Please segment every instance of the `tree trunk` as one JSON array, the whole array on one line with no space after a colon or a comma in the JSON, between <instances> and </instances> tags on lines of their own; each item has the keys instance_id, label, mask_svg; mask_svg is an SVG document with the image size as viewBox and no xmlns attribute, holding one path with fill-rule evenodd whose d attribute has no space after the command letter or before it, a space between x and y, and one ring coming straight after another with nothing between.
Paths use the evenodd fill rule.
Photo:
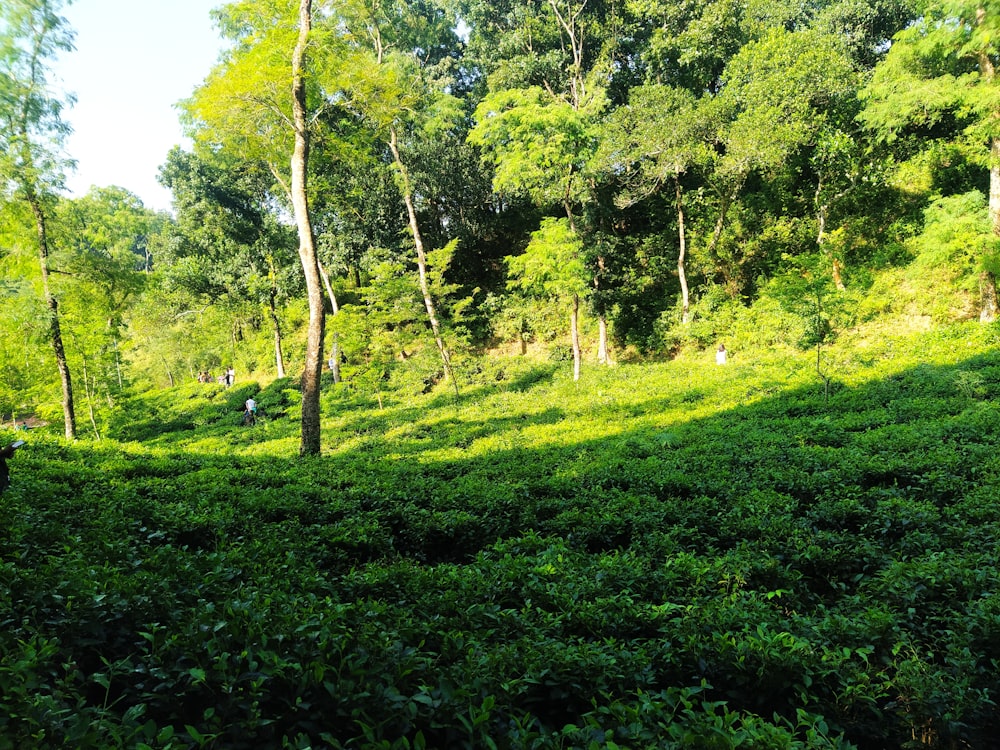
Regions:
<instances>
[{"instance_id":1,"label":"tree trunk","mask_svg":"<svg viewBox=\"0 0 1000 750\"><path fill-rule=\"evenodd\" d=\"M608 339L608 329L606 317L603 313L598 316L599 338L598 359L599 363L607 365L612 364L609 352Z\"/></svg>"},{"instance_id":2,"label":"tree trunk","mask_svg":"<svg viewBox=\"0 0 1000 750\"><path fill-rule=\"evenodd\" d=\"M311 0L300 0L299 13L299 35L292 59L292 107L295 138L293 154L291 160L291 198L299 239L298 250L306 281L309 307L309 318L305 364L301 380L302 402L300 455L318 455L320 451L320 388L323 360L323 341L325 325L325 311L323 301L323 292L308 201L307 176L309 152L309 138L306 111L306 48L311 28Z\"/></svg>"},{"instance_id":3,"label":"tree trunk","mask_svg":"<svg viewBox=\"0 0 1000 750\"><path fill-rule=\"evenodd\" d=\"M274 346L277 377L281 378L285 377L286 373L282 345L282 334L280 320L277 313L274 290L272 290L269 297L269 316L271 320L274 333Z\"/></svg>"},{"instance_id":4,"label":"tree trunk","mask_svg":"<svg viewBox=\"0 0 1000 750\"><path fill-rule=\"evenodd\" d=\"M428 282L426 257L413 200L413 195L407 170L400 157L397 135L395 128L390 128L390 139L389 144L401 181L401 189L408 216L412 237L416 248L419 284L432 330L442 361L446 376L451 380L456 394L459 394L458 384L453 371L449 354L443 340Z\"/></svg>"},{"instance_id":5,"label":"tree trunk","mask_svg":"<svg viewBox=\"0 0 1000 750\"><path fill-rule=\"evenodd\" d=\"M574 294L571 315L571 340L574 364L574 381L578 381L580 377L581 363L582 358L579 333L579 295Z\"/></svg>"},{"instance_id":6,"label":"tree trunk","mask_svg":"<svg viewBox=\"0 0 1000 750\"><path fill-rule=\"evenodd\" d=\"M43 295L49 311L50 340L52 345L61 382L65 433L66 439L73 440L76 435L76 422L71 374L66 357L62 338L58 302L51 290L49 282L49 251L48 247L46 218L38 196L29 190L28 199L36 224Z\"/></svg>"},{"instance_id":7,"label":"tree trunk","mask_svg":"<svg viewBox=\"0 0 1000 750\"><path fill-rule=\"evenodd\" d=\"M322 263L318 263L319 271L329 299L331 303L331 309L333 314L336 315L339 311L339 306L334 293L332 287L329 277Z\"/></svg>"},{"instance_id":8,"label":"tree trunk","mask_svg":"<svg viewBox=\"0 0 1000 750\"><path fill-rule=\"evenodd\" d=\"M84 390L87 401L89 420L94 433L95 437L98 442L102 439L97 425L94 401L96 386L96 377L92 379L88 376L86 356L84 357L82 365L82 371L84 382Z\"/></svg>"},{"instance_id":9,"label":"tree trunk","mask_svg":"<svg viewBox=\"0 0 1000 750\"><path fill-rule=\"evenodd\" d=\"M336 384L341 383L340 360L339 335L335 332L334 334L330 359L330 367L333 377L333 382Z\"/></svg>"},{"instance_id":10,"label":"tree trunk","mask_svg":"<svg viewBox=\"0 0 1000 750\"><path fill-rule=\"evenodd\" d=\"M612 364L609 353L608 336L608 329L606 316L603 309L597 314L598 320L599 333L598 348L598 360L599 364L608 365ZM605 258L599 255L597 259L598 272L594 275L593 283L595 294L599 292L600 288L600 280L606 270ZM597 297L598 305L601 298Z\"/></svg>"},{"instance_id":11,"label":"tree trunk","mask_svg":"<svg viewBox=\"0 0 1000 750\"><path fill-rule=\"evenodd\" d=\"M990 187L989 202L989 217L992 230L994 234L1000 236L1000 138L994 138L991 143ZM989 270L984 269L980 274L981 301L980 322L993 322L998 317L998 299L996 281L993 273Z\"/></svg>"},{"instance_id":12,"label":"tree trunk","mask_svg":"<svg viewBox=\"0 0 1000 750\"><path fill-rule=\"evenodd\" d=\"M112 338L117 381L120 392L124 389L119 347L116 334Z\"/></svg>"},{"instance_id":13,"label":"tree trunk","mask_svg":"<svg viewBox=\"0 0 1000 750\"><path fill-rule=\"evenodd\" d=\"M708 256L716 263L717 271L721 274L730 295L735 297L738 293L738 285L732 274L732 269L722 266L718 254L718 249L725 226L729 211L732 205L736 200L746 179L746 175L741 175L730 193L726 194L719 193L721 205L716 223L708 248Z\"/></svg>"},{"instance_id":14,"label":"tree trunk","mask_svg":"<svg viewBox=\"0 0 1000 750\"><path fill-rule=\"evenodd\" d=\"M821 201L823 183L820 179L817 184L815 199L817 210L817 246L821 253L830 258L831 272L835 287L839 291L846 291L842 276L842 266L840 261L833 253L828 251L826 247L826 227L829 210L829 203Z\"/></svg>"},{"instance_id":15,"label":"tree trunk","mask_svg":"<svg viewBox=\"0 0 1000 750\"><path fill-rule=\"evenodd\" d=\"M269 288L268 313L274 333L274 340L276 371L279 378L285 377L286 373L282 347L283 341L280 320L277 310L277 301L278 291L275 279L276 273L272 256L268 255L267 260L269 268Z\"/></svg>"},{"instance_id":16,"label":"tree trunk","mask_svg":"<svg viewBox=\"0 0 1000 750\"><path fill-rule=\"evenodd\" d=\"M689 293L685 270L686 254L686 231L685 218L679 174L675 173L674 177L675 181L676 205L678 217L678 231L679 247L677 267L681 292L682 310L682 324L689 323L690 306Z\"/></svg>"},{"instance_id":17,"label":"tree trunk","mask_svg":"<svg viewBox=\"0 0 1000 750\"><path fill-rule=\"evenodd\" d=\"M338 335L335 331L332 346L330 360L330 369L333 375L333 381L336 385L341 382L340 365L340 352ZM336 316L339 312L339 306L330 281L329 276L321 262L319 266L320 273L326 289L331 304L332 314Z\"/></svg>"}]
</instances>

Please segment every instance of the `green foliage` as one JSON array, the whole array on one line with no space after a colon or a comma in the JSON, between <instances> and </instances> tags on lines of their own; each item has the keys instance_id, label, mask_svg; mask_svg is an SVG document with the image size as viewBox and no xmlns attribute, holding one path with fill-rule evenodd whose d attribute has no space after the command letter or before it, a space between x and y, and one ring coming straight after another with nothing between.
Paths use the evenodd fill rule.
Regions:
<instances>
[{"instance_id":1,"label":"green foliage","mask_svg":"<svg viewBox=\"0 0 1000 750\"><path fill-rule=\"evenodd\" d=\"M813 137L826 112L837 99L853 95L852 68L837 37L812 30L790 32L774 27L759 39L744 46L728 63L724 76L724 88L718 100L723 110L732 112L725 127L726 152L720 163L720 170L735 177L756 169L771 171L782 165L794 151Z\"/></svg>"},{"instance_id":2,"label":"green foliage","mask_svg":"<svg viewBox=\"0 0 1000 750\"><path fill-rule=\"evenodd\" d=\"M493 182L495 191L502 194L526 193L541 206L560 205L569 194L576 198L579 190L574 174L583 168L594 145L594 132L586 114L577 110L569 103L554 100L539 87L499 91L484 99L476 111L477 126L470 132L470 142L483 148L496 165Z\"/></svg>"},{"instance_id":3,"label":"green foliage","mask_svg":"<svg viewBox=\"0 0 1000 750\"><path fill-rule=\"evenodd\" d=\"M811 357L781 345L740 342L726 368L692 346L667 363L617 366L576 384L557 367L524 357L481 360L458 401L394 377L383 382L383 408L345 383L327 386L323 457L297 458L294 379L226 388L198 383L131 396L115 430L126 442L65 444L34 431L10 463L13 483L0 500L0 620L0 747L80 747L821 747L904 748L916 735L932 746L988 744L996 732L996 519L997 381L996 331L969 324L915 336L828 345L844 385L825 398L815 384ZM254 393L269 421L252 429L238 427L238 409Z\"/></svg>"},{"instance_id":4,"label":"green foliage","mask_svg":"<svg viewBox=\"0 0 1000 750\"><path fill-rule=\"evenodd\" d=\"M585 266L580 255L582 247L581 240L572 230L567 219L548 218L543 220L540 228L533 235L523 255L507 257L510 280L509 287L540 296L563 298L583 294L586 290Z\"/></svg>"},{"instance_id":5,"label":"green foliage","mask_svg":"<svg viewBox=\"0 0 1000 750\"><path fill-rule=\"evenodd\" d=\"M471 22L468 47L455 44L455 21L436 4L346 3L318 8L310 50L311 203L341 308L327 326L345 355L340 384L324 377L322 455L298 459L299 378L257 383L283 330L290 373L302 371L306 309L289 271L281 186L290 151L288 63L295 25L289 9L249 0L216 11L232 51L184 106L202 151L171 154L163 174L178 199L177 219L145 217L126 195L110 191L64 207L64 299L71 363L81 367L102 442L59 443L37 429L10 463L14 483L0 500L0 748L828 747L989 746L997 735L997 409L1000 369L993 326L930 327L968 315L978 273L999 270L979 176L996 106L975 55L992 51L992 20L980 27L963 7L935 5L898 40L870 84L866 121L899 151L893 154L852 130L859 75L910 16L904 3L704 2L447 3ZM464 392L448 396L401 230L407 224L392 177L403 179L428 247L430 294L441 301L450 342L469 332L475 304L498 338L546 345L561 338L567 298L590 294L627 341L672 359L602 369L582 384L561 373L562 342L533 357L456 357ZM59 419L44 344L48 319L14 249L25 215L1 207L0 409ZM693 296L688 323L674 303L682 207ZM236 386L194 382L194 373L235 364ZM239 426L244 400L254 395L264 418L254 427ZM836 289L833 260L844 262L848 291ZM732 356L717 368L710 353L722 339ZM559 204L567 219L537 218Z\"/></svg>"},{"instance_id":6,"label":"green foliage","mask_svg":"<svg viewBox=\"0 0 1000 750\"><path fill-rule=\"evenodd\" d=\"M950 320L964 315L969 305L968 299L977 296L980 272L1000 270L1000 240L991 231L985 198L979 191L960 195L941 197L930 204L925 211L923 232L912 238L908 246L915 257L907 272L912 284L923 292L931 315L937 320ZM942 293L943 290L953 290L951 294Z\"/></svg>"}]
</instances>

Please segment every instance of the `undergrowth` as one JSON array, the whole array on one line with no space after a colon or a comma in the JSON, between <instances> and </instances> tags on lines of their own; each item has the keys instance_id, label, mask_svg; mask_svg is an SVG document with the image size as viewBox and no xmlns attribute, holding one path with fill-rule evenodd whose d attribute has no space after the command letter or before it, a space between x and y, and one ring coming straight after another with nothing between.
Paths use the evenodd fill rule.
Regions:
<instances>
[{"instance_id":1,"label":"undergrowth","mask_svg":"<svg viewBox=\"0 0 1000 750\"><path fill-rule=\"evenodd\" d=\"M1000 729L996 705L1000 631L996 498L1000 493L1000 358L995 327L966 325L904 336L849 337L826 353L833 388L817 379L812 353L732 348L730 364L717 368L710 352L686 351L674 361L591 369L575 384L560 363L513 359L468 364L458 399L445 384L389 383L372 388L326 384L322 457L297 458L297 390L292 379L229 389L199 384L133 396L104 442L69 444L39 431L11 463L13 484L0 501L0 748L650 748L989 747ZM239 426L241 403L250 394L261 404L262 420L252 428Z\"/></svg>"}]
</instances>

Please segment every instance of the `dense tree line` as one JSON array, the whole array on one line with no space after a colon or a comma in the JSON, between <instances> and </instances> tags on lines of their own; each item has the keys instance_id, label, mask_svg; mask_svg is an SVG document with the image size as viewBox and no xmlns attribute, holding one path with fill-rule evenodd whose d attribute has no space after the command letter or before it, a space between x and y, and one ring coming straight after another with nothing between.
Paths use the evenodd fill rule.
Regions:
<instances>
[{"instance_id":1,"label":"dense tree line","mask_svg":"<svg viewBox=\"0 0 1000 750\"><path fill-rule=\"evenodd\" d=\"M829 332L838 299L878 296L884 308L900 302L908 285L935 285L948 314L995 318L1000 222L1000 142L995 9L963 0L810 0L706 0L685 4L655 0L241 0L220 7L213 16L228 49L182 107L194 148L166 154L159 178L174 194L174 215L155 214L122 189L106 188L77 199L62 198L62 99L46 80L46 66L56 53L71 54L72 34L59 15L61 0L11 0L0 13L0 261L3 265L0 415L30 411L63 423L72 437L81 402L98 437L103 415L134 386L164 385L234 364L242 375L303 377L302 453L317 453L322 368L346 363L354 382L373 387L396 367L421 367L459 392L466 354L492 346L547 343L573 360L576 378L586 357L605 364L626 348L645 354L714 343L734 316L765 299L815 319L813 340ZM924 269L904 281L899 268Z\"/></svg>"}]
</instances>

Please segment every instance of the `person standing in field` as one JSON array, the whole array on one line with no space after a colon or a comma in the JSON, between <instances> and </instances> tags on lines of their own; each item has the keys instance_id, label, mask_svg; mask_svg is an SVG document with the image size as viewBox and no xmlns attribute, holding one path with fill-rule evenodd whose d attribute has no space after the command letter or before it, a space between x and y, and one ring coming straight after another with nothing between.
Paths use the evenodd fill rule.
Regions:
<instances>
[{"instance_id":1,"label":"person standing in field","mask_svg":"<svg viewBox=\"0 0 1000 750\"><path fill-rule=\"evenodd\" d=\"M251 397L245 401L245 410L243 420L243 424L255 424L257 415L257 402Z\"/></svg>"},{"instance_id":2,"label":"person standing in field","mask_svg":"<svg viewBox=\"0 0 1000 750\"><path fill-rule=\"evenodd\" d=\"M719 365L725 365L727 362L727 351L724 344L720 343L716 352L716 363Z\"/></svg>"}]
</instances>

